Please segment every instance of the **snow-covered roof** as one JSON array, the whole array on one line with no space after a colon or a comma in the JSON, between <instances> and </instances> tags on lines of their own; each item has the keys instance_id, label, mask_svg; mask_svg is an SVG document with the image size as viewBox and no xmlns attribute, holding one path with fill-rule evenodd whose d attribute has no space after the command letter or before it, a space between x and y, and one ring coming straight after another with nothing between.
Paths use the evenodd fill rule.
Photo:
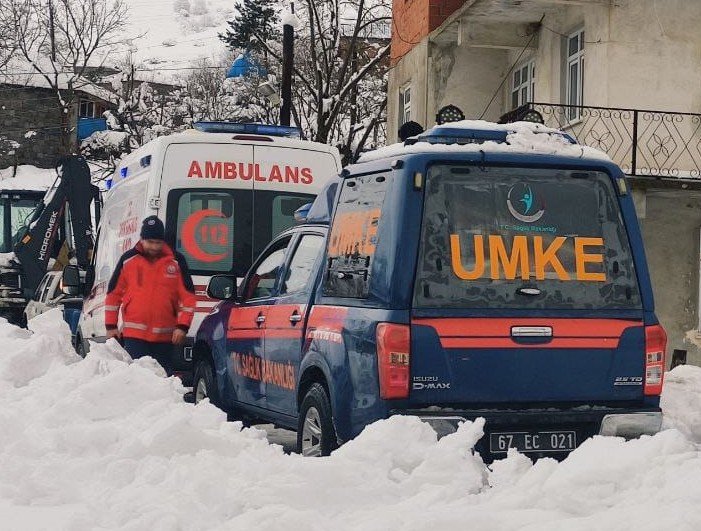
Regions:
<instances>
[{"instance_id":1,"label":"snow-covered roof","mask_svg":"<svg viewBox=\"0 0 701 531\"><path fill-rule=\"evenodd\" d=\"M51 89L52 86L43 75L36 73L31 65L23 61L19 61L15 60L6 66L0 74L0 84L6 84L29 87ZM95 84L84 78L73 79L73 88L78 91L91 95L104 101L115 101L119 97L116 93ZM68 87L68 82L73 78L72 74L63 73L59 73L57 79L57 85L60 90L66 90ZM46 66L43 70L47 72L51 71L50 66ZM53 78L53 74L49 77Z\"/></svg>"},{"instance_id":2,"label":"snow-covered roof","mask_svg":"<svg viewBox=\"0 0 701 531\"><path fill-rule=\"evenodd\" d=\"M31 165L22 165L17 167L16 175L13 177L13 168L0 169L0 191L5 190L35 190L44 192L49 189L56 179L58 173L53 169L45 169L36 167Z\"/></svg>"},{"instance_id":3,"label":"snow-covered roof","mask_svg":"<svg viewBox=\"0 0 701 531\"><path fill-rule=\"evenodd\" d=\"M448 136L454 136L455 130L464 131L466 136L473 132L483 132L488 133L501 132L506 133L506 142L501 142L488 140L480 143L462 144L433 143L419 141L412 144L398 143L363 154L358 162L366 162L410 154L431 152L442 153L488 152L497 153L522 153L593 159L611 161L606 153L590 147L571 143L561 131L531 122L519 122L500 124L479 120L465 120L434 127L425 133L413 138L420 138L425 135L441 136L441 132Z\"/></svg>"}]
</instances>

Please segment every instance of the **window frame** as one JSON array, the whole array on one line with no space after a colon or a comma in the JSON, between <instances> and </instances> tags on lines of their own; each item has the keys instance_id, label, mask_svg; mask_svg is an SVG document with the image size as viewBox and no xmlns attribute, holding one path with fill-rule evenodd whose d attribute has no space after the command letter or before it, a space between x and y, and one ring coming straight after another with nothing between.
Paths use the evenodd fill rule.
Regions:
<instances>
[{"instance_id":1,"label":"window frame","mask_svg":"<svg viewBox=\"0 0 701 531\"><path fill-rule=\"evenodd\" d=\"M283 275L282 275L278 292L279 296L291 296L302 293L306 293L310 285L314 279L314 272L316 263L325 250L326 239L325 234L319 232L309 231L299 232L294 243L293 249L286 262ZM284 291L288 280L288 275L291 270L293 262L305 237L316 237L320 239L320 246L312 266L312 270L303 287L294 291Z\"/></svg>"},{"instance_id":2,"label":"window frame","mask_svg":"<svg viewBox=\"0 0 701 531\"><path fill-rule=\"evenodd\" d=\"M411 113L412 87L411 83L406 83L400 87L399 92L398 124L399 127L412 120ZM407 93L409 96L408 101L406 97Z\"/></svg>"},{"instance_id":3,"label":"window frame","mask_svg":"<svg viewBox=\"0 0 701 531\"><path fill-rule=\"evenodd\" d=\"M294 235L293 233L284 233L268 245L252 265L240 287L239 297L244 304L250 304L254 305L262 301L266 301L279 295L282 274L287 268L290 249ZM283 249L283 256L270 294L264 296L247 298L246 295L252 278L260 265L273 253L282 249Z\"/></svg>"},{"instance_id":4,"label":"window frame","mask_svg":"<svg viewBox=\"0 0 701 531\"><path fill-rule=\"evenodd\" d=\"M352 175L345 178L337 195L333 218L330 224L325 246L325 254L326 262L323 268L322 295L326 298L363 301L371 298L371 290L375 261L379 244L383 217L387 215L384 209L384 204L392 182L392 173L383 170L372 173ZM380 210L376 223L371 220L366 229L376 225L374 240L371 236L365 243L369 243L374 247L372 254L366 255L357 254L356 258L352 258L347 254L332 254L332 246L336 245L333 237L347 234L342 227L336 235L336 229L340 217L360 213L367 213L368 221L372 219L371 213ZM348 273L360 277L360 270L365 270L362 293L357 292L353 294L340 294L331 278L344 278L338 275ZM352 189L362 180L371 180L375 183L382 183L383 188L380 201L375 201L379 190L364 193L356 192L355 204L363 204L366 208L345 208L352 203L344 200L344 194L354 192L345 192L348 188ZM359 262L355 264L347 262L359 260L364 255L365 268L358 269ZM353 187L348 184L353 180L357 184ZM349 242L358 245L359 241L352 242L346 241L346 246ZM374 202L370 203L371 198Z\"/></svg>"},{"instance_id":5,"label":"window frame","mask_svg":"<svg viewBox=\"0 0 701 531\"><path fill-rule=\"evenodd\" d=\"M227 194L233 202L234 238L240 237L244 242L237 247L235 239L232 260L232 266L229 270L197 269L188 263L189 272L193 276L211 276L217 274L228 274L243 278L251 267L242 267L238 262L245 259L245 264L251 264L254 258L253 251L253 230L240 220L253 220L253 190L232 188L208 188L188 187L186 188L173 188L168 192L166 207L166 242L175 251L181 252L187 261L187 254L180 251L177 245L178 227L178 208L182 196L189 193L213 193ZM241 224L243 228L237 228L237 221ZM247 247L250 253L245 252Z\"/></svg>"},{"instance_id":6,"label":"window frame","mask_svg":"<svg viewBox=\"0 0 701 531\"><path fill-rule=\"evenodd\" d=\"M535 101L535 70L536 62L535 58L531 58L521 64L512 72L511 79L511 88L510 92L511 102L511 110L515 109L527 103ZM527 72L527 81L524 82L522 74L525 68ZM521 97L523 89L526 89L526 95L525 100ZM519 83L515 84L515 76L518 72L519 78ZM516 102L514 105L514 96L516 96Z\"/></svg>"},{"instance_id":7,"label":"window frame","mask_svg":"<svg viewBox=\"0 0 701 531\"><path fill-rule=\"evenodd\" d=\"M566 116L569 122L573 122L581 119L582 113L584 85L584 78L585 42L584 38L585 32L585 28L582 27L568 34L564 39L564 63L563 67L565 104L575 106L573 107L567 107ZM576 67L577 77L576 86L572 87L571 76L572 67ZM573 38L577 38L578 46L576 52L570 53L570 44Z\"/></svg>"}]
</instances>

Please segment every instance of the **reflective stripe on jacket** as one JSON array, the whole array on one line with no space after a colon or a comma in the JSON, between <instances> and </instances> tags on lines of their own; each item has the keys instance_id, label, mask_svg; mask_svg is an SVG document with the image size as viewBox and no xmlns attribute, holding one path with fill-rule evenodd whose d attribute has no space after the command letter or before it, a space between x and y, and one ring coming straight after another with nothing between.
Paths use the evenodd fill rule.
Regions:
<instances>
[{"instance_id":1,"label":"reflective stripe on jacket","mask_svg":"<svg viewBox=\"0 0 701 531\"><path fill-rule=\"evenodd\" d=\"M105 323L108 330L117 328L119 310L121 306L123 323L122 336L154 342L170 342L175 328L180 328L187 332L193 319L196 303L194 288L184 257L164 244L162 255L152 262L144 256L141 244L137 243L135 247L122 255L111 278L105 303Z\"/></svg>"}]
</instances>

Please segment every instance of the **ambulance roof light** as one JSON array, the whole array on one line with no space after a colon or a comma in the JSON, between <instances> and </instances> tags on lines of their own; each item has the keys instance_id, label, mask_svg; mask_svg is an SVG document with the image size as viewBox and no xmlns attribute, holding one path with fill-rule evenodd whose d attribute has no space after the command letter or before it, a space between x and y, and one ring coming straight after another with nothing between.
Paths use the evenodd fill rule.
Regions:
<instances>
[{"instance_id":1,"label":"ambulance roof light","mask_svg":"<svg viewBox=\"0 0 701 531\"><path fill-rule=\"evenodd\" d=\"M120 177L123 179L127 177L128 172L128 168L127 166L120 168Z\"/></svg>"},{"instance_id":2,"label":"ambulance roof light","mask_svg":"<svg viewBox=\"0 0 701 531\"><path fill-rule=\"evenodd\" d=\"M261 124L235 123L229 122L202 121L193 124L194 128L199 131L210 133L225 133L254 134L281 137L293 138L297 139L301 138L301 130L296 127Z\"/></svg>"}]
</instances>

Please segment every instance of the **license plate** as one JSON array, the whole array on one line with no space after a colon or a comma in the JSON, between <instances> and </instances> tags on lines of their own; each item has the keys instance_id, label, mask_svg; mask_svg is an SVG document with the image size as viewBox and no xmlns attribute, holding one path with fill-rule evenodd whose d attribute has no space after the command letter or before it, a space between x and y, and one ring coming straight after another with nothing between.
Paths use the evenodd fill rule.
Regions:
<instances>
[{"instance_id":1,"label":"license plate","mask_svg":"<svg viewBox=\"0 0 701 531\"><path fill-rule=\"evenodd\" d=\"M521 452L568 452L574 450L577 444L575 431L538 431L536 432L496 432L490 434L490 451L493 453L506 453L509 448L514 448Z\"/></svg>"}]
</instances>

